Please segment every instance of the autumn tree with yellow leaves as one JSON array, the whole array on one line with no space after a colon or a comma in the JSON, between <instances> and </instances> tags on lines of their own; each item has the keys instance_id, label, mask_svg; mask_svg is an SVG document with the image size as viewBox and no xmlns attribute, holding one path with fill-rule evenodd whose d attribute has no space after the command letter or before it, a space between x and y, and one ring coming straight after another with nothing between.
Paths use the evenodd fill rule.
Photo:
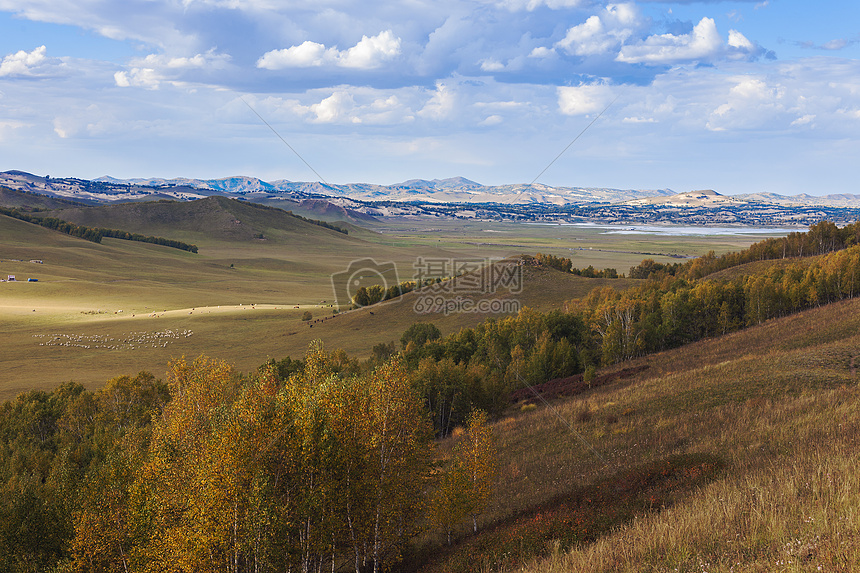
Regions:
<instances>
[{"instance_id":1,"label":"autumn tree with yellow leaves","mask_svg":"<svg viewBox=\"0 0 860 573\"><path fill-rule=\"evenodd\" d=\"M486 508L490 500L497 470L497 452L486 412L479 410L474 410L467 419L465 430L457 436L450 464L440 475L438 486L434 494L432 510L431 514L436 525L442 529L450 545L452 533L457 524L467 517L471 518L473 532L477 532L477 518Z\"/></svg>"}]
</instances>

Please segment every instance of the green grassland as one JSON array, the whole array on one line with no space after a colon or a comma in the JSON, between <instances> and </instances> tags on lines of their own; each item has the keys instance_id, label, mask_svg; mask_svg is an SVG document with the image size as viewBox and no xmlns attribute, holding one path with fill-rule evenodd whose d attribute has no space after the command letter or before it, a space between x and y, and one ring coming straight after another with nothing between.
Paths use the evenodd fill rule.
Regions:
<instances>
[{"instance_id":1,"label":"green grassland","mask_svg":"<svg viewBox=\"0 0 860 573\"><path fill-rule=\"evenodd\" d=\"M65 208L48 214L81 225L118 229L197 244L198 254L156 245L104 238L100 245L6 217L0 217L0 276L17 275L18 283L0 283L0 329L3 339L0 401L32 388L49 389L72 379L94 389L115 375L147 369L161 375L170 357L207 353L229 360L241 369L252 369L268 359L303 355L310 341L320 337L328 348L340 348L364 358L377 343L397 341L404 330L416 320L433 321L446 334L486 319L489 314L420 315L413 310L422 293L413 293L398 302L332 317L332 274L348 270L351 261L369 258L395 265L399 282L414 277L416 260L504 257L545 252L573 258L575 266L616 267L621 273L647 256L663 262L678 261L669 254L693 256L704 252L738 250L759 239L755 236L711 237L667 237L608 235L595 228L450 221L375 223L372 231L341 222L348 234L311 224L281 211L218 197L192 202L160 202ZM605 284L623 288L628 281L603 281L529 268L522 294L496 294L540 310L549 310ZM161 340L161 345L128 344L114 349L94 347L98 337L138 341L138 333L161 336L166 332L192 331L193 335ZM47 335L81 338L78 346L42 345ZM322 322L303 323L300 315L309 310ZM22 282L33 276L40 282Z\"/></svg>"},{"instance_id":2,"label":"green grassland","mask_svg":"<svg viewBox=\"0 0 860 573\"><path fill-rule=\"evenodd\" d=\"M852 300L817 308L741 331L618 365L615 369L646 365L650 368L630 378L534 409L515 409L494 425L499 453L499 475L493 504L479 524L483 530L474 536L461 529L461 539L453 548L436 553L426 571L520 571L542 573L569 571L856 571L860 560L860 478L856 470L860 431L860 301Z\"/></svg>"}]
</instances>

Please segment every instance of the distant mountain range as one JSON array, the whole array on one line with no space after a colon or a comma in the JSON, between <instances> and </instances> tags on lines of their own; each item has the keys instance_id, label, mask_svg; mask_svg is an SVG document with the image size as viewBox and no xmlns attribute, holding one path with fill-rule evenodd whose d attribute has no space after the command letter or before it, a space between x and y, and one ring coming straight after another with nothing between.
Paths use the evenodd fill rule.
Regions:
<instances>
[{"instance_id":1,"label":"distant mountain range","mask_svg":"<svg viewBox=\"0 0 860 573\"><path fill-rule=\"evenodd\" d=\"M152 178L123 180L107 177L91 180L43 177L19 171L0 172L0 185L39 196L0 199L10 207L23 202L35 207L47 200L70 201L92 205L161 200L186 201L211 197L226 197L274 206L308 217L327 221L372 222L380 218L434 218L536 222L594 222L614 224L667 224L769 226L806 226L825 219L844 224L860 219L860 196L848 194L817 196L806 195L786 196L770 193L739 195L722 195L712 190L675 193L670 190L623 190L604 188L553 187L540 184L487 186L461 177L429 180L415 179L392 185L359 184L333 185L317 182L265 181L250 177L235 177L207 180L183 178L171 179Z\"/></svg>"},{"instance_id":2,"label":"distant mountain range","mask_svg":"<svg viewBox=\"0 0 860 573\"><path fill-rule=\"evenodd\" d=\"M787 196L771 193L762 193L726 196L708 190L677 194L669 189L645 190L624 190L607 188L555 187L539 184L516 184L488 186L461 177L428 180L414 179L391 185L363 184L332 185L318 182L299 182L284 180L268 182L252 177L240 176L217 179L163 178L118 179L106 176L91 181L72 178L49 178L18 171L0 172L0 185L83 202L100 203L120 201L150 200L159 198L188 200L217 195L253 200L277 198L299 201L310 198L324 198L370 202L485 204L529 204L562 206L598 203L638 205L675 205L712 203L718 205L752 203L794 206L860 207L860 195L842 194L815 196L806 194ZM691 202L691 196L707 193L705 198ZM335 202L347 207L355 206L341 201Z\"/></svg>"},{"instance_id":3,"label":"distant mountain range","mask_svg":"<svg viewBox=\"0 0 860 573\"><path fill-rule=\"evenodd\" d=\"M655 196L673 195L671 190L621 190L605 188L554 187L540 184L531 185L521 184L494 186L486 186L461 177L429 180L415 179L392 185L358 184L334 185L316 182L296 182L285 180L266 182L256 178L242 176L207 180L183 178L168 179L156 178L122 180L106 176L93 180L42 177L19 171L0 172L0 184L15 189L29 191L86 202L102 202L148 200L162 198L186 200L215 195L246 198L250 200L276 196L298 200L309 198L329 198L348 199L363 202L479 203L564 205L590 203L613 203Z\"/></svg>"}]
</instances>

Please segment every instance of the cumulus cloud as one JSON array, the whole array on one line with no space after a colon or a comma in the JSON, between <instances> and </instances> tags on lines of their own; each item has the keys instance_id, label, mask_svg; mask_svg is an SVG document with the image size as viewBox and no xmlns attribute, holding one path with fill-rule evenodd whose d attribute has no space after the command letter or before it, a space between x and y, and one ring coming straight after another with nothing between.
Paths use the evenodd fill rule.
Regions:
<instances>
[{"instance_id":1,"label":"cumulus cloud","mask_svg":"<svg viewBox=\"0 0 860 573\"><path fill-rule=\"evenodd\" d=\"M723 42L717 30L715 22L712 18L705 17L694 27L691 33L682 35L667 34L650 36L637 44L623 46L615 60L626 63L669 64L683 61L708 60L717 55L723 47Z\"/></svg>"},{"instance_id":2,"label":"cumulus cloud","mask_svg":"<svg viewBox=\"0 0 860 573\"><path fill-rule=\"evenodd\" d=\"M557 87L558 103L559 109L563 114L570 115L583 115L592 114L600 111L605 108L611 97L612 93L609 86L601 84L587 84L573 87L569 86Z\"/></svg>"},{"instance_id":3,"label":"cumulus cloud","mask_svg":"<svg viewBox=\"0 0 860 573\"><path fill-rule=\"evenodd\" d=\"M600 18L592 15L585 22L569 29L565 38L556 44L563 48L569 53L577 55L591 55L605 52L617 45L619 41L608 34Z\"/></svg>"},{"instance_id":4,"label":"cumulus cloud","mask_svg":"<svg viewBox=\"0 0 860 573\"><path fill-rule=\"evenodd\" d=\"M733 48L750 52L754 50L755 48L754 44L741 33L733 29L729 30L728 45Z\"/></svg>"},{"instance_id":5,"label":"cumulus cloud","mask_svg":"<svg viewBox=\"0 0 860 573\"><path fill-rule=\"evenodd\" d=\"M191 56L170 56L162 54L150 54L144 57L131 60L129 69L115 72L113 76L115 85L119 87L139 87L151 90L159 89L162 82L178 80L183 72L193 70L219 70L225 68L230 60L230 56L225 54L217 54L211 49L208 53Z\"/></svg>"},{"instance_id":6,"label":"cumulus cloud","mask_svg":"<svg viewBox=\"0 0 860 573\"><path fill-rule=\"evenodd\" d=\"M780 116L787 116L790 101L786 99L787 89L779 83L770 83L765 78L752 76L733 79L734 84L728 91L727 101L714 109L707 122L706 127L713 131L724 131L728 129L753 129L779 121Z\"/></svg>"},{"instance_id":7,"label":"cumulus cloud","mask_svg":"<svg viewBox=\"0 0 860 573\"><path fill-rule=\"evenodd\" d=\"M813 114L807 114L791 122L791 126L799 126L810 125L814 121L816 116Z\"/></svg>"},{"instance_id":8,"label":"cumulus cloud","mask_svg":"<svg viewBox=\"0 0 860 573\"><path fill-rule=\"evenodd\" d=\"M529 57L532 58L543 59L552 57L556 55L556 53L554 49L547 48L547 47L540 46L535 48L529 53Z\"/></svg>"},{"instance_id":9,"label":"cumulus cloud","mask_svg":"<svg viewBox=\"0 0 860 573\"><path fill-rule=\"evenodd\" d=\"M262 100L251 99L250 105L265 117L278 121L293 121L297 118L311 124L354 125L396 125L414 121L414 116L409 101L402 101L401 96L414 101L414 90L401 90L397 93L365 87L347 86L340 86L333 90L313 90L297 98L292 98L285 100L271 96ZM243 117L247 115L245 106L236 103L236 114Z\"/></svg>"},{"instance_id":10,"label":"cumulus cloud","mask_svg":"<svg viewBox=\"0 0 860 573\"><path fill-rule=\"evenodd\" d=\"M322 123L332 123L350 115L350 111L354 108L355 103L351 95L345 91L339 91L334 93L317 104L311 105L310 110L316 117L316 121ZM361 122L354 115L349 119L354 123Z\"/></svg>"},{"instance_id":11,"label":"cumulus cloud","mask_svg":"<svg viewBox=\"0 0 860 573\"><path fill-rule=\"evenodd\" d=\"M267 52L257 62L257 68L275 70L296 67L312 67L330 65L347 68L362 69L374 69L401 54L401 40L390 29L371 37L365 35L355 46L342 51L334 47L328 48L323 44L308 41L296 46Z\"/></svg>"},{"instance_id":12,"label":"cumulus cloud","mask_svg":"<svg viewBox=\"0 0 860 573\"><path fill-rule=\"evenodd\" d=\"M568 54L583 56L601 54L615 49L633 35L636 29L642 25L641 15L634 4L609 4L600 14L591 16L583 23L569 28L564 39L556 43L556 47L563 48Z\"/></svg>"},{"instance_id":13,"label":"cumulus cloud","mask_svg":"<svg viewBox=\"0 0 860 573\"><path fill-rule=\"evenodd\" d=\"M5 56L0 64L0 77L13 76L23 76L32 75L34 70L46 61L46 46L43 45L29 52L22 50L16 53Z\"/></svg>"},{"instance_id":14,"label":"cumulus cloud","mask_svg":"<svg viewBox=\"0 0 860 573\"><path fill-rule=\"evenodd\" d=\"M401 39L395 36L390 29L372 37L364 36L356 45L340 55L340 65L347 68L370 69L380 66L384 62L393 58L401 53Z\"/></svg>"},{"instance_id":15,"label":"cumulus cloud","mask_svg":"<svg viewBox=\"0 0 860 573\"><path fill-rule=\"evenodd\" d=\"M325 45L309 41L306 41L299 45L284 49L268 52L256 62L258 68L274 70L292 67L307 67L320 66L326 63L335 63L339 52L335 48L326 49Z\"/></svg>"},{"instance_id":16,"label":"cumulus cloud","mask_svg":"<svg viewBox=\"0 0 860 573\"><path fill-rule=\"evenodd\" d=\"M494 72L501 71L505 69L505 65L501 62L493 58L488 58L480 62L480 67L482 71L490 72Z\"/></svg>"},{"instance_id":17,"label":"cumulus cloud","mask_svg":"<svg viewBox=\"0 0 860 573\"><path fill-rule=\"evenodd\" d=\"M442 119L447 117L453 112L456 102L455 96L451 89L446 86L443 82L437 82L435 92L422 108L417 112L419 116L431 119Z\"/></svg>"},{"instance_id":18,"label":"cumulus cloud","mask_svg":"<svg viewBox=\"0 0 860 573\"><path fill-rule=\"evenodd\" d=\"M482 126L488 126L486 127L497 125L503 122L503 117L497 114L494 114L489 116L478 124Z\"/></svg>"},{"instance_id":19,"label":"cumulus cloud","mask_svg":"<svg viewBox=\"0 0 860 573\"><path fill-rule=\"evenodd\" d=\"M121 87L139 87L151 90L159 89L163 76L151 68L135 68L128 71L121 71L115 72L114 77L116 86Z\"/></svg>"},{"instance_id":20,"label":"cumulus cloud","mask_svg":"<svg viewBox=\"0 0 860 573\"><path fill-rule=\"evenodd\" d=\"M132 60L132 65L137 67L155 69L180 70L203 69L214 69L223 68L231 59L229 55L223 54L216 54L214 49L204 54L198 54L189 57L181 56L171 56L160 54L149 54L145 58Z\"/></svg>"}]
</instances>

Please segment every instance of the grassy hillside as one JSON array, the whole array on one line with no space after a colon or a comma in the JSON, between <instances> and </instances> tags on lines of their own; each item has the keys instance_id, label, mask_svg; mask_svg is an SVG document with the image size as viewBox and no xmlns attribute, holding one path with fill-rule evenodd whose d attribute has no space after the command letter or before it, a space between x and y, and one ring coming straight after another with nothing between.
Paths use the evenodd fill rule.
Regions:
<instances>
[{"instance_id":1,"label":"grassy hillside","mask_svg":"<svg viewBox=\"0 0 860 573\"><path fill-rule=\"evenodd\" d=\"M258 203L287 210L302 216L327 221L341 221L362 224L377 222L375 217L337 205L323 199L305 199L300 202L293 201L282 197L268 197L253 200Z\"/></svg>"},{"instance_id":2,"label":"grassy hillside","mask_svg":"<svg viewBox=\"0 0 860 573\"><path fill-rule=\"evenodd\" d=\"M0 283L0 323L3 327L5 347L0 362L6 374L0 388L0 400L32 388L50 389L71 379L96 388L118 372L161 371L172 357L205 353L227 359L243 371L255 368L270 358L302 357L312 339L322 339L328 348L340 348L365 359L375 344L398 341L403 331L415 321L432 321L446 334L477 323L494 314L462 313L423 315L415 313L415 302L427 293L412 292L398 301L333 316L330 273L340 271L334 252L325 252L325 245L316 245L317 259L301 263L301 254L292 261L276 246L269 247L269 258L260 247L247 252L230 246L209 257L168 248L107 238L99 245L6 217L0 217L0 275L15 274L19 283ZM517 301L521 305L548 311L603 284L625 287L626 282L582 278L546 269L527 268L522 293L498 292L498 298ZM300 320L307 310L314 314L311 323ZM116 348L106 348L103 339L114 339ZM20 282L29 277L39 278L37 283ZM135 344L148 336L155 338L147 343ZM220 258L224 250L236 258ZM177 338L166 333L191 333ZM30 263L31 259L43 259L43 264Z\"/></svg>"},{"instance_id":3,"label":"grassy hillside","mask_svg":"<svg viewBox=\"0 0 860 573\"><path fill-rule=\"evenodd\" d=\"M116 228L135 233L163 236L181 240L198 240L244 242L255 241L287 241L298 248L321 240L347 242L346 238L333 235L334 231L308 223L280 209L263 207L223 197L214 196L209 198L186 202L170 201L119 204L52 211L49 215L74 223L91 227Z\"/></svg>"},{"instance_id":4,"label":"grassy hillside","mask_svg":"<svg viewBox=\"0 0 860 573\"><path fill-rule=\"evenodd\" d=\"M61 209L79 207L83 206L83 203L48 196L40 194L15 190L0 186L0 206L9 208L40 209Z\"/></svg>"},{"instance_id":5,"label":"grassy hillside","mask_svg":"<svg viewBox=\"0 0 860 573\"><path fill-rule=\"evenodd\" d=\"M634 377L528 412L515 411L495 425L500 455L496 502L482 519L483 533L465 538L426 570L477 570L547 572L590 571L855 571L860 564L860 479L856 470L860 430L860 391L856 369L860 364L860 301L854 300L811 310L730 335L622 364L618 367L650 366ZM684 465L684 460L711 460L706 464Z\"/></svg>"}]
</instances>

